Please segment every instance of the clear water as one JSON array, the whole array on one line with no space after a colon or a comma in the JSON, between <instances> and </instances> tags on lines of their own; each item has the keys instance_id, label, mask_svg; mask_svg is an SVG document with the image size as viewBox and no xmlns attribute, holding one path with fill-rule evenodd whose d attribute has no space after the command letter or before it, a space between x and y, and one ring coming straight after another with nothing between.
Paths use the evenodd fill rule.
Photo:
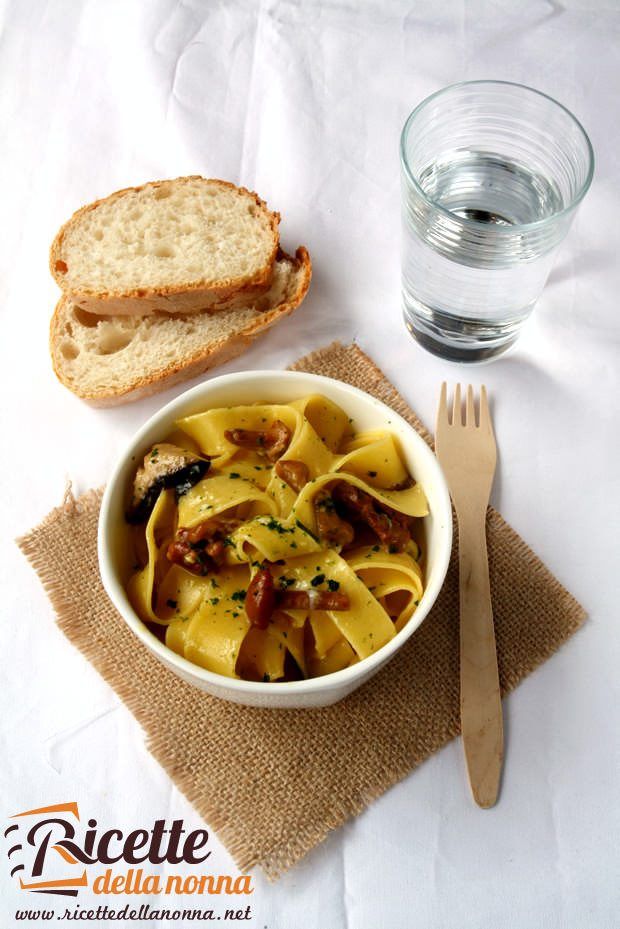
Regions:
<instances>
[{"instance_id":1,"label":"clear water","mask_svg":"<svg viewBox=\"0 0 620 929\"><path fill-rule=\"evenodd\" d=\"M420 176L420 184L427 197L458 216L478 221L506 225L531 223L551 216L563 208L563 200L557 185L539 174L535 174L520 164L505 157L482 152L456 152L447 160L430 165Z\"/></svg>"},{"instance_id":2,"label":"clear water","mask_svg":"<svg viewBox=\"0 0 620 929\"><path fill-rule=\"evenodd\" d=\"M420 176L420 184L428 198L454 215L479 223L465 241L451 229L447 234L436 214L430 219L415 212L415 198L411 193L404 209L403 262L403 289L405 320L412 334L431 351L456 360L478 361L499 354L512 344L543 287L551 267L558 236L520 234L508 235L511 226L537 222L557 214L564 206L562 195L554 182L508 158L487 152L459 151L429 166ZM498 231L489 244L490 226Z\"/></svg>"}]
</instances>

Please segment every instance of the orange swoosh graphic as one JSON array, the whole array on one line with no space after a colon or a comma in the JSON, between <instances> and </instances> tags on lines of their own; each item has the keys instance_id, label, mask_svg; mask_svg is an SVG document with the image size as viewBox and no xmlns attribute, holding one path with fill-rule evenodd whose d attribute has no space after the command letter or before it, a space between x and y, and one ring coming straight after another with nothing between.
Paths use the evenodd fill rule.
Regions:
<instances>
[{"instance_id":1,"label":"orange swoosh graphic","mask_svg":"<svg viewBox=\"0 0 620 929\"><path fill-rule=\"evenodd\" d=\"M48 888L63 887L79 887L88 886L86 870L84 870L82 877L78 878L62 880L45 881L29 883L24 883L20 877L20 885L21 889Z\"/></svg>"},{"instance_id":2,"label":"orange swoosh graphic","mask_svg":"<svg viewBox=\"0 0 620 929\"><path fill-rule=\"evenodd\" d=\"M31 815L35 815L48 813L65 812L72 813L79 820L79 812L77 802L71 802L69 803L52 805L21 812L17 814L13 814L10 818L14 818Z\"/></svg>"},{"instance_id":3,"label":"orange swoosh graphic","mask_svg":"<svg viewBox=\"0 0 620 929\"><path fill-rule=\"evenodd\" d=\"M78 864L77 860L64 848L58 845L55 845L51 847L57 851L66 862L70 864Z\"/></svg>"}]
</instances>

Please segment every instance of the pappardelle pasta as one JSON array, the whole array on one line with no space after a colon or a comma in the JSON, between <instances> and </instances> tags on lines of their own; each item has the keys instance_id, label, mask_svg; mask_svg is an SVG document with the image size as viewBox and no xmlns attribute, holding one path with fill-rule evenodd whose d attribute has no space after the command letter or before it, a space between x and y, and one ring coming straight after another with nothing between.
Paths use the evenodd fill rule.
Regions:
<instances>
[{"instance_id":1,"label":"pappardelle pasta","mask_svg":"<svg viewBox=\"0 0 620 929\"><path fill-rule=\"evenodd\" d=\"M134 479L127 515L133 537L134 567L127 584L128 597L141 619L160 634L168 647L192 662L222 675L266 682L288 681L332 673L366 658L386 644L412 617L423 593L419 526L428 509L425 493L406 470L395 437L386 431L356 432L345 411L324 396L314 395L286 404L258 404L208 410L177 421L175 431L149 450Z\"/></svg>"}]
</instances>

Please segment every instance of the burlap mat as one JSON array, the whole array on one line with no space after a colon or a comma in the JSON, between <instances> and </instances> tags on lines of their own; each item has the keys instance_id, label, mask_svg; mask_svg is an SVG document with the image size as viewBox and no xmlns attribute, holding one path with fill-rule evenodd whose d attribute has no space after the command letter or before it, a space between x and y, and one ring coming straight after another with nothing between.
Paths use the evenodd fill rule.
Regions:
<instances>
[{"instance_id":1,"label":"burlap mat","mask_svg":"<svg viewBox=\"0 0 620 929\"><path fill-rule=\"evenodd\" d=\"M285 871L335 828L357 813L459 733L458 652L458 577L456 551L442 592L432 612L401 652L372 680L340 704L323 709L282 711L245 708L215 699L184 683L163 667L132 634L105 596L97 570L96 534L101 491L90 491L76 501L71 497L18 543L39 575L55 609L62 631L87 657L128 706L145 730L148 748L226 846L241 870L259 864L271 879ZM488 538L490 567L501 684L505 694L553 653L584 622L585 612L496 511L488 510ZM334 344L297 362L293 368L330 376L364 389L395 409L430 442L429 434L381 372L358 347Z\"/></svg>"}]
</instances>

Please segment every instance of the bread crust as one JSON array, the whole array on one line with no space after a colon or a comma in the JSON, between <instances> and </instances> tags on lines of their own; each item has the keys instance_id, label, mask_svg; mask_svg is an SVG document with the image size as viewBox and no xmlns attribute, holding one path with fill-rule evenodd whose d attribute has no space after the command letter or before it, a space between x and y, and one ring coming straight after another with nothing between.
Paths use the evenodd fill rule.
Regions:
<instances>
[{"instance_id":1,"label":"bread crust","mask_svg":"<svg viewBox=\"0 0 620 929\"><path fill-rule=\"evenodd\" d=\"M237 289L228 289L207 293L202 290L190 290L164 294L137 296L118 296L111 294L101 297L66 294L74 304L88 312L101 316L131 316L138 317L165 312L172 316L198 313L204 310L211 312L218 312L244 305L244 301L256 298L270 290L274 265L272 264L267 282L253 283Z\"/></svg>"},{"instance_id":2,"label":"bread crust","mask_svg":"<svg viewBox=\"0 0 620 929\"><path fill-rule=\"evenodd\" d=\"M171 306L175 303L183 308L177 312L193 312L219 303L225 309L225 302L238 292L254 288L268 288L279 246L279 230L280 214L269 210L266 203L255 192L219 179L203 178L200 174L176 178L160 180L122 189L78 209L60 229L52 242L49 260L50 272L65 295L82 308L100 315L146 315L157 311L172 312ZM197 180L203 181L251 197L258 208L268 217L273 237L273 245L267 262L251 276L222 279L215 283L209 281L205 278L178 286L167 286L159 288L135 288L124 291L94 291L86 288L77 290L69 288L63 274L58 268L58 263L63 264L62 250L66 233L81 216L98 208L102 203L119 199L129 193L151 188L157 189L164 185Z\"/></svg>"},{"instance_id":3,"label":"bread crust","mask_svg":"<svg viewBox=\"0 0 620 929\"><path fill-rule=\"evenodd\" d=\"M283 255L295 263L301 274L296 292L290 299L261 314L238 332L194 354L190 358L173 362L158 375L137 376L132 384L120 389L111 386L103 390L94 392L82 391L64 377L57 347L62 337L62 317L66 301L73 302L67 295L63 295L57 305L50 324L50 350L53 368L58 380L71 391L94 407L103 408L115 406L141 399L164 390L197 376L211 368L237 357L262 333L295 310L306 296L312 274L312 263L305 247L300 246L296 251L294 260L289 256Z\"/></svg>"}]
</instances>

